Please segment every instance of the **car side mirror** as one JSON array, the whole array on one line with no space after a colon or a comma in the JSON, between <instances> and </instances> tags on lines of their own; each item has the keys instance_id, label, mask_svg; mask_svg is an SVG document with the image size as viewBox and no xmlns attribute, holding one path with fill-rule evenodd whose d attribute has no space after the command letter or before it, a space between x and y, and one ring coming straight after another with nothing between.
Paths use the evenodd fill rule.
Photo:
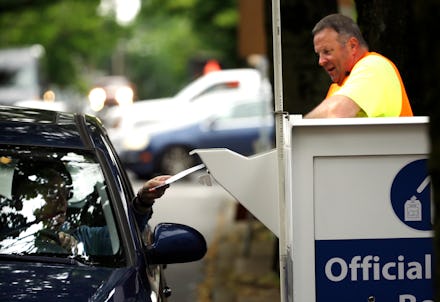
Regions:
<instances>
[{"instance_id":1,"label":"car side mirror","mask_svg":"<svg viewBox=\"0 0 440 302\"><path fill-rule=\"evenodd\" d=\"M207 248L206 240L201 233L191 227L185 225L173 223L160 223L155 227L153 235L153 241L151 245L147 246L147 256L151 264L166 264L190 262L200 260L206 254Z\"/></svg>"}]
</instances>

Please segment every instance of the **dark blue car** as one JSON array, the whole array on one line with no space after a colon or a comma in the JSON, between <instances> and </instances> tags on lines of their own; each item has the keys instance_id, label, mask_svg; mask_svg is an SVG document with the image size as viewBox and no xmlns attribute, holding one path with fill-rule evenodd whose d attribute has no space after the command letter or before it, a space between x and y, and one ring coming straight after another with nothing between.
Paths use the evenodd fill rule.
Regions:
<instances>
[{"instance_id":1,"label":"dark blue car","mask_svg":"<svg viewBox=\"0 0 440 302\"><path fill-rule=\"evenodd\" d=\"M274 121L270 108L270 100L246 99L240 101L218 100L223 102L216 105L211 105L200 108L190 107L180 112L180 118L172 121L167 120L158 124L141 126L141 123L114 140L117 144L120 157L125 166L141 178L150 177L156 174L168 174L173 175L198 163L200 159L189 155L191 150L201 148L227 148L242 155L247 156L257 153L261 150L273 148L275 134Z\"/></svg>"},{"instance_id":2,"label":"dark blue car","mask_svg":"<svg viewBox=\"0 0 440 302\"><path fill-rule=\"evenodd\" d=\"M206 251L206 241L200 233L185 225L165 223L158 224L154 230L149 229L148 219L133 209L131 202L134 196L131 184L109 140L105 130L97 119L79 114L0 106L0 301L53 301L57 299L75 301L165 301L170 292L162 271L164 264L194 261L202 258Z\"/></svg>"}]
</instances>

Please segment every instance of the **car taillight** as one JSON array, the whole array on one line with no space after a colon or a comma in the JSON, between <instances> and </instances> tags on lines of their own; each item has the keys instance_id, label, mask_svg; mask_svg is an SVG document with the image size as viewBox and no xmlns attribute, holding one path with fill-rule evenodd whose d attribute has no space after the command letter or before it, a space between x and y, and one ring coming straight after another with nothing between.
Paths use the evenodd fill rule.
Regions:
<instances>
[{"instance_id":1,"label":"car taillight","mask_svg":"<svg viewBox=\"0 0 440 302\"><path fill-rule=\"evenodd\" d=\"M232 82L227 82L226 85L228 88L238 88L240 83L239 81L230 81Z\"/></svg>"}]
</instances>

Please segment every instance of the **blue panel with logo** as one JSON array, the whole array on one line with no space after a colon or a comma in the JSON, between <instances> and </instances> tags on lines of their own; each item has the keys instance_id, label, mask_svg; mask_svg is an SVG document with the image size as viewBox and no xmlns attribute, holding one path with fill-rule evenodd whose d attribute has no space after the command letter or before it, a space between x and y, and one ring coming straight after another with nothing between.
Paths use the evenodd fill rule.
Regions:
<instances>
[{"instance_id":1,"label":"blue panel with logo","mask_svg":"<svg viewBox=\"0 0 440 302\"><path fill-rule=\"evenodd\" d=\"M390 195L391 203L394 211L401 221L410 227L419 230L432 230L431 213L431 199L430 178L427 169L427 159L422 159L411 162L401 169L395 177L392 184Z\"/></svg>"},{"instance_id":2,"label":"blue panel with logo","mask_svg":"<svg viewBox=\"0 0 440 302\"><path fill-rule=\"evenodd\" d=\"M432 279L433 265L432 238L405 238L403 239L374 239L352 240L319 240L315 242L316 248L316 302L336 301L341 302L363 301L388 302L394 301L399 302L423 302L433 301Z\"/></svg>"},{"instance_id":3,"label":"blue panel with logo","mask_svg":"<svg viewBox=\"0 0 440 302\"><path fill-rule=\"evenodd\" d=\"M316 262L316 301L329 301L350 302L354 301L387 302L433 302L433 289L432 278L434 262L433 256L432 237L426 237L426 232L420 232L420 238L385 238L363 239L327 240L315 240ZM400 221L411 229L428 232L432 230L430 178L428 174L426 159L412 161L404 166L395 176L390 189L390 202L396 216ZM414 237L403 234L402 237Z\"/></svg>"}]
</instances>

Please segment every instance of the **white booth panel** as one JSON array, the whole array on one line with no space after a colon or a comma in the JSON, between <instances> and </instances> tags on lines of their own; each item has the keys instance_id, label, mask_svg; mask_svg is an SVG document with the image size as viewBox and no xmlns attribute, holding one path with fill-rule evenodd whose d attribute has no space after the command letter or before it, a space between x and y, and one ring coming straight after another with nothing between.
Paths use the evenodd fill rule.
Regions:
<instances>
[{"instance_id":1,"label":"white booth panel","mask_svg":"<svg viewBox=\"0 0 440 302\"><path fill-rule=\"evenodd\" d=\"M350 239L354 238L361 239L381 238L432 237L431 231L415 229L405 224L398 216L400 214L404 215L403 208L392 207L391 190L395 177L402 168L412 162L426 159L426 157L414 156L381 156L377 156L319 157L314 158L314 186L315 222L315 240L334 239ZM402 184L406 186L412 185L413 189L404 201L409 200L413 196L424 194L429 197L429 186L418 194L417 189L425 181L427 174L414 175L414 184ZM426 206L430 207L429 202Z\"/></svg>"},{"instance_id":2,"label":"white booth panel","mask_svg":"<svg viewBox=\"0 0 440 302\"><path fill-rule=\"evenodd\" d=\"M432 277L432 223L431 186L427 166L427 160L429 152L428 117L398 118L312 119L303 119L291 115L290 121L283 126L285 141L282 146L285 156L280 156L278 149L252 157L245 157L225 149L194 150L201 158L214 178L278 236L286 240L280 240L280 256L285 264L282 283L286 290L286 302L326 302L330 301L391 302L433 302ZM281 174L277 167L282 157L285 169ZM284 188L285 200L280 200L278 189ZM283 202L285 206L281 207L276 201Z\"/></svg>"},{"instance_id":3,"label":"white booth panel","mask_svg":"<svg viewBox=\"0 0 440 302\"><path fill-rule=\"evenodd\" d=\"M429 152L429 142L427 133L428 119L424 117L409 118L339 119L304 120L295 118L291 119L291 165L288 172L291 183L291 194L287 202L291 207L288 219L291 223L289 231L289 252L292 278L289 282L289 300L305 302L344 301L387 301L405 302L432 301L432 240L430 180L427 171L427 159Z\"/></svg>"}]
</instances>

